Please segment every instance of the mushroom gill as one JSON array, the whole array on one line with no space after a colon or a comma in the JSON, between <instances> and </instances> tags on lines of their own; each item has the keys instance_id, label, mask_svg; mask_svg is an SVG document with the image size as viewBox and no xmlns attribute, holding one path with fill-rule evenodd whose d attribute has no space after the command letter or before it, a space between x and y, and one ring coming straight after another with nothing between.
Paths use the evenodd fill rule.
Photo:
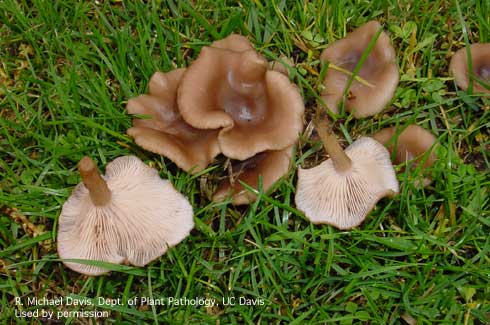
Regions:
<instances>
[{"instance_id":1,"label":"mushroom gill","mask_svg":"<svg viewBox=\"0 0 490 325\"><path fill-rule=\"evenodd\" d=\"M387 105L393 96L399 80L399 74L396 62L396 56L388 35L381 30L381 25L375 21L370 21L353 31L344 38L328 46L321 55L321 61L329 63L325 78L323 82L325 87L321 97L332 112L339 114L338 106L344 98L344 94L349 81L352 77L352 73L372 40L380 32L379 36L355 78L353 80L344 102L345 109L350 112L357 118L367 117L378 113Z\"/></svg>"},{"instance_id":2,"label":"mushroom gill","mask_svg":"<svg viewBox=\"0 0 490 325\"><path fill-rule=\"evenodd\" d=\"M86 156L80 162L78 167L83 181L76 186L68 200L64 203L58 222L57 244L58 253L66 266L80 273L88 275L99 275L109 272L107 268L68 260L75 259L119 263L127 262L133 265L142 266L154 260L187 237L194 226L192 207L186 198L174 188L169 181L161 179L156 170L147 166L135 156L126 156L117 158L107 165L105 176L100 175L94 162Z\"/></svg>"},{"instance_id":3,"label":"mushroom gill","mask_svg":"<svg viewBox=\"0 0 490 325\"><path fill-rule=\"evenodd\" d=\"M298 168L298 179L295 200L297 208L304 212L306 217L315 224L329 224L340 229L349 229L359 225L382 197L396 194L399 190L399 186L392 163L389 158L389 154L385 147L373 139L366 137L362 137L354 142L344 151L325 120L315 122L318 133L323 141L324 148L331 158L310 169Z\"/></svg>"},{"instance_id":4,"label":"mushroom gill","mask_svg":"<svg viewBox=\"0 0 490 325\"><path fill-rule=\"evenodd\" d=\"M149 94L139 96L128 101L127 108L129 114L148 115L150 119L133 119L133 127L127 130L127 134L133 137L138 145L149 151L160 154L172 160L178 166L188 172L196 173L204 169L220 152L217 140L218 130L203 130L192 127L183 120L178 110L177 103L177 89L186 69L178 69L167 73L156 72L152 77L149 84Z\"/></svg>"}]
</instances>

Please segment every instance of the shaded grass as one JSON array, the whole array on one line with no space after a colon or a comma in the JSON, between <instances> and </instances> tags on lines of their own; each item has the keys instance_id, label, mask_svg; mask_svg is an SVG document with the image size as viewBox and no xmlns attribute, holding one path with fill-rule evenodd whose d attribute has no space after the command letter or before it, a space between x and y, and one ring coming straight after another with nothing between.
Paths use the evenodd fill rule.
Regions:
<instances>
[{"instance_id":1,"label":"shaded grass","mask_svg":"<svg viewBox=\"0 0 490 325\"><path fill-rule=\"evenodd\" d=\"M111 318L121 321L212 322L219 320L227 323L288 322L399 323L410 316L422 323L486 323L490 317L489 202L489 99L458 91L447 71L450 54L465 45L461 26L467 27L469 42L490 41L489 1L460 3L461 18L451 1L393 2L312 1L307 3L279 1L198 1L192 4L180 1L77 3L38 1L28 2L7 0L0 3L0 248L1 321L15 322L15 310L34 310L34 306L15 306L15 297L57 297L122 298L123 302L135 297L205 297L220 300L224 297L263 298L264 305L254 307L242 305L209 307L181 306L100 306L111 313ZM345 114L334 123L349 142L387 126L417 123L434 132L440 143L437 162L430 172L435 182L424 190L414 187L414 180L423 178L421 169L397 173L403 190L394 200L382 199L362 227L349 232L309 224L294 207L295 174L293 169L271 196L261 195L261 200L247 208L235 208L225 203L212 205L203 193L222 166L196 177L185 174L168 160L138 148L124 133L131 123L124 106L129 97L145 92L149 77L157 70L166 71L192 63L201 47L232 32L246 34L260 52L272 60L284 53L298 63L291 76L298 85L310 110L319 93L321 68L318 58L322 48L371 19L378 19L390 33L397 52L402 78L395 97L386 111L370 119L356 120ZM90 279L67 270L58 260L54 239L60 208L79 179L74 166L83 155L91 155L102 166L119 155L135 154L155 167L192 201L196 214L196 228L184 242L145 268L116 267L110 275ZM316 165L324 153L312 134L309 119L296 156L295 166ZM4 207L15 207L36 226L43 226L47 232L33 239L23 224L15 221ZM62 310L80 310L85 308L65 305Z\"/></svg>"}]
</instances>

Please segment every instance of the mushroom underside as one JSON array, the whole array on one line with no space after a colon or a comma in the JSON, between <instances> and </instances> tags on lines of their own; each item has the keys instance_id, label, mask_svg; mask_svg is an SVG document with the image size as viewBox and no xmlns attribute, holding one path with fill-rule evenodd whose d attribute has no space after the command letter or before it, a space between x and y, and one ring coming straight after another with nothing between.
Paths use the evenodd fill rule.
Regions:
<instances>
[{"instance_id":1,"label":"mushroom underside","mask_svg":"<svg viewBox=\"0 0 490 325\"><path fill-rule=\"evenodd\" d=\"M182 194L176 191L168 181L160 179L156 170L147 166L134 156L119 157L108 165L105 179L112 194L111 201L104 206L94 206L91 201L89 192L83 184L78 185L69 199L64 205L60 216L58 232L58 251L61 259L83 259L114 263L121 263L125 261L137 266L143 266L165 253L169 247L175 246L187 236L194 225L192 207ZM96 275L108 272L105 268L81 263L65 262L67 266L76 271L90 275Z\"/></svg>"},{"instance_id":2,"label":"mushroom underside","mask_svg":"<svg viewBox=\"0 0 490 325\"><path fill-rule=\"evenodd\" d=\"M388 151L380 144L371 138L360 138L348 147L345 152L352 162L350 170L338 173L331 159L330 159L311 169L305 169L299 168L297 190L295 201L298 208L305 213L306 217L314 223L332 225L340 229L350 229L360 224L378 201L384 196L398 193L399 187L393 167L391 163Z\"/></svg>"}]
</instances>

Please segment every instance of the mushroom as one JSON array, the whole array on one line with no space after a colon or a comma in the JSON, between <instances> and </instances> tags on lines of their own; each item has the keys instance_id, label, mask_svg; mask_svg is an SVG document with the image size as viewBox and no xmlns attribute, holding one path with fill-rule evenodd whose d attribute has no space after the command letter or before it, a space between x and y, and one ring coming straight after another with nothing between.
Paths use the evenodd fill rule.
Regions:
<instances>
[{"instance_id":1,"label":"mushroom","mask_svg":"<svg viewBox=\"0 0 490 325\"><path fill-rule=\"evenodd\" d=\"M344 102L345 109L350 112L357 118L365 117L377 114L387 105L393 96L399 80L399 74L394 50L386 33L381 31L373 47L352 83ZM349 81L352 77L352 73L372 40L382 28L377 21L370 21L353 31L344 38L328 46L322 53L320 58L323 62L327 61L329 64L324 81L325 88L321 95L328 108L335 114L339 113L338 106L344 97Z\"/></svg>"},{"instance_id":2,"label":"mushroom","mask_svg":"<svg viewBox=\"0 0 490 325\"><path fill-rule=\"evenodd\" d=\"M175 190L169 181L160 179L156 170L147 166L135 156L124 156L116 159L107 165L105 177L100 175L94 162L88 157L83 157L78 166L83 182L77 185L69 199L64 204L59 218L57 239L58 243L58 252L61 259L82 259L115 263L127 262L137 266L143 266L165 253L169 247L173 247L188 236L194 225L192 207L184 196ZM88 275L99 275L110 271L102 267L65 261L65 265L75 271Z\"/></svg>"},{"instance_id":3,"label":"mushroom","mask_svg":"<svg viewBox=\"0 0 490 325\"><path fill-rule=\"evenodd\" d=\"M399 193L399 185L387 149L372 138L362 137L351 144L344 152L325 120L316 122L317 131L330 158L319 165L310 169L299 168L298 175L297 189L295 199L296 205L310 221L316 224L329 224L340 229L349 229L359 225L382 197Z\"/></svg>"},{"instance_id":4,"label":"mushroom","mask_svg":"<svg viewBox=\"0 0 490 325\"><path fill-rule=\"evenodd\" d=\"M129 114L149 115L151 119L133 119L133 127L127 130L127 134L134 138L135 142L145 149L169 158L178 166L187 172L196 173L201 171L207 167L220 152L217 140L218 130L200 130L189 125L182 119L177 106L177 88L186 69L177 69L167 73L156 72L150 79L148 95L142 95L128 100L127 109Z\"/></svg>"},{"instance_id":5,"label":"mushroom","mask_svg":"<svg viewBox=\"0 0 490 325\"><path fill-rule=\"evenodd\" d=\"M477 43L469 45L471 55L472 75L473 78L479 79L479 82L473 82L473 89L477 92L490 93L490 43ZM470 83L469 65L466 48L462 48L454 54L451 60L449 68L455 79L458 86L465 90L467 89ZM480 82L486 84L485 88Z\"/></svg>"},{"instance_id":6,"label":"mushroom","mask_svg":"<svg viewBox=\"0 0 490 325\"><path fill-rule=\"evenodd\" d=\"M215 41L211 45L211 47L240 52L249 50L253 50L253 46L250 42L245 36L237 34L231 34L223 39Z\"/></svg>"},{"instance_id":7,"label":"mushroom","mask_svg":"<svg viewBox=\"0 0 490 325\"><path fill-rule=\"evenodd\" d=\"M402 164L414 160L413 166L416 166L423 161L423 168L429 168L437 159L434 150L436 142L436 138L432 133L417 125L412 124L409 125L403 130L401 132L394 127L386 128L372 135L372 138L384 145L387 146L393 158L394 164ZM427 186L432 182L427 176L423 181L423 186Z\"/></svg>"},{"instance_id":8,"label":"mushroom","mask_svg":"<svg viewBox=\"0 0 490 325\"><path fill-rule=\"evenodd\" d=\"M272 70L279 72L289 77L289 71L288 67L294 67L294 62L289 58L282 54L278 61L270 61L268 65L269 65L269 69Z\"/></svg>"},{"instance_id":9,"label":"mushroom","mask_svg":"<svg viewBox=\"0 0 490 325\"><path fill-rule=\"evenodd\" d=\"M288 77L276 71L267 71L267 61L254 50L246 50L242 43L239 51L224 46L230 42L226 39L214 43L209 47L204 47L196 61L189 67L180 84L178 98L178 103L183 119L195 128L204 129L219 129L218 141L221 152L227 157L240 160L245 160L260 152L268 150L281 150L295 143L303 127L304 104L299 90L289 81Z\"/></svg>"},{"instance_id":10,"label":"mushroom","mask_svg":"<svg viewBox=\"0 0 490 325\"><path fill-rule=\"evenodd\" d=\"M253 203L257 198L255 194L245 189L240 183L241 181L255 189L259 188L259 176L262 176L262 186L264 191L268 191L276 182L288 172L290 165L293 149L293 145L285 149L276 151L267 151L257 154L251 158L240 163L231 169L239 175L235 179L227 181L221 184L213 196L212 202L220 202L231 196L233 205L241 205Z\"/></svg>"},{"instance_id":11,"label":"mushroom","mask_svg":"<svg viewBox=\"0 0 490 325\"><path fill-rule=\"evenodd\" d=\"M401 164L414 159L416 165L425 159L423 166L424 168L432 165L437 159L433 150L436 142L436 138L432 133L417 125L411 124L400 132L394 127L386 128L372 135L375 140L388 147L388 150L393 153L394 151L394 164Z\"/></svg>"}]
</instances>

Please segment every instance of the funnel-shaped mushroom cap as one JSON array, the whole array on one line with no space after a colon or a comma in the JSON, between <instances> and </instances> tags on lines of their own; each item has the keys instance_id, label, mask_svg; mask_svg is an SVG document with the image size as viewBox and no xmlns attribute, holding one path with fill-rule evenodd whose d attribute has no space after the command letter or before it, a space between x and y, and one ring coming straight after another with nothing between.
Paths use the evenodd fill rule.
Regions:
<instances>
[{"instance_id":1,"label":"funnel-shaped mushroom cap","mask_svg":"<svg viewBox=\"0 0 490 325\"><path fill-rule=\"evenodd\" d=\"M170 182L161 179L156 170L147 166L135 156L125 156L116 159L106 166L106 176L100 176L94 163L87 156L80 161L79 168L83 181L75 189L63 206L58 225L58 252L61 259L83 259L115 263L128 262L133 265L142 266L164 254L168 248L174 246L188 236L194 225L192 208L187 199L174 189ZM105 268L65 261L66 266L78 272L89 275L98 275L108 272Z\"/></svg>"},{"instance_id":2,"label":"funnel-shaped mushroom cap","mask_svg":"<svg viewBox=\"0 0 490 325\"><path fill-rule=\"evenodd\" d=\"M197 173L207 167L220 152L217 139L218 130L202 130L191 127L182 118L177 108L177 87L186 69L178 69L167 73L156 72L151 78L149 86L149 94L139 96L128 101L127 109L129 114L149 115L151 119L133 119L133 127L127 130L127 134L133 137L138 145L149 151L162 155L170 159L187 172Z\"/></svg>"},{"instance_id":3,"label":"funnel-shaped mushroom cap","mask_svg":"<svg viewBox=\"0 0 490 325\"><path fill-rule=\"evenodd\" d=\"M372 136L375 140L388 147L388 150L392 153L396 149L394 156L394 164L402 164L415 159L416 164L425 159L425 155L429 150L430 152L424 163L423 167L429 167L435 162L437 158L433 150L436 138L432 133L417 125L410 125L401 132L397 134L397 131L395 127L386 128L376 133Z\"/></svg>"},{"instance_id":4,"label":"funnel-shaped mushroom cap","mask_svg":"<svg viewBox=\"0 0 490 325\"><path fill-rule=\"evenodd\" d=\"M361 223L374 206L382 197L398 193L399 187L393 167L390 160L389 153L383 145L370 138L363 137L352 143L344 152L352 162L349 170L337 171L331 158L312 169L305 169L299 168L297 190L295 200L297 206L311 222L318 224L329 224L341 229L353 228Z\"/></svg>"},{"instance_id":5,"label":"funnel-shaped mushroom cap","mask_svg":"<svg viewBox=\"0 0 490 325\"><path fill-rule=\"evenodd\" d=\"M490 86L490 43L477 43L470 45L473 75L482 82L489 86ZM468 88L470 80L469 74L467 53L466 52L466 48L462 48L454 54L451 60L449 69L453 75L458 86L465 90ZM473 83L474 90L477 92L490 93L490 90L485 88L475 80Z\"/></svg>"},{"instance_id":6,"label":"funnel-shaped mushroom cap","mask_svg":"<svg viewBox=\"0 0 490 325\"><path fill-rule=\"evenodd\" d=\"M233 205L240 205L249 204L256 200L256 195L245 189L240 183L240 181L258 190L259 182L259 176L262 176L262 186L265 192L289 171L293 145L285 149L277 151L267 151L257 154L251 158L233 167L233 172L237 172L238 176L231 185L229 181L220 185L212 199L215 202L219 202L231 196Z\"/></svg>"},{"instance_id":7,"label":"funnel-shaped mushroom cap","mask_svg":"<svg viewBox=\"0 0 490 325\"><path fill-rule=\"evenodd\" d=\"M394 95L399 79L399 74L394 50L386 33L382 31L357 76L363 80L354 79L349 89L349 93L344 103L345 109L353 114L356 118L360 118L376 114L384 109ZM338 106L342 99L348 82L355 67L366 49L381 27L377 21L370 21L352 32L344 38L327 47L321 55L321 61L328 61L330 65L327 70L324 82L325 89L322 94L322 98L332 112L339 113Z\"/></svg>"},{"instance_id":8,"label":"funnel-shaped mushroom cap","mask_svg":"<svg viewBox=\"0 0 490 325\"><path fill-rule=\"evenodd\" d=\"M260 152L267 150L280 150L295 143L303 127L302 119L304 110L303 100L297 88L292 84L286 76L276 71L267 71L267 61L253 50L237 51L213 47L204 47L197 60L188 68L179 88L178 102L180 111L185 121L194 127L206 129L215 129L222 128L218 136L219 146L224 155L234 159L245 160Z\"/></svg>"}]
</instances>

